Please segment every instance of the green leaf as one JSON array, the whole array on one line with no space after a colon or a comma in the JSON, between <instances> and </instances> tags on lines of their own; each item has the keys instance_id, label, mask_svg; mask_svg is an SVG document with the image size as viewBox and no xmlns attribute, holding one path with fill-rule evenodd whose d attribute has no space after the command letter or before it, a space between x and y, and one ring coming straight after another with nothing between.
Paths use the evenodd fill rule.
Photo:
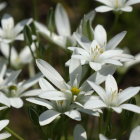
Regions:
<instances>
[{"instance_id":1,"label":"green leaf","mask_svg":"<svg viewBox=\"0 0 140 140\"><path fill-rule=\"evenodd\" d=\"M39 126L39 118L38 120L39 116L35 108L33 107L29 107L28 109L28 113L30 118L34 125Z\"/></svg>"},{"instance_id":2,"label":"green leaf","mask_svg":"<svg viewBox=\"0 0 140 140\"><path fill-rule=\"evenodd\" d=\"M24 37L27 45L28 43L29 47L32 43L33 42L32 37L32 32L30 27L26 25L25 24L24 31Z\"/></svg>"},{"instance_id":3,"label":"green leaf","mask_svg":"<svg viewBox=\"0 0 140 140\"><path fill-rule=\"evenodd\" d=\"M53 8L50 8L48 13L47 20L47 25L48 29L52 32L56 31L55 30L54 17L54 12Z\"/></svg>"}]
</instances>

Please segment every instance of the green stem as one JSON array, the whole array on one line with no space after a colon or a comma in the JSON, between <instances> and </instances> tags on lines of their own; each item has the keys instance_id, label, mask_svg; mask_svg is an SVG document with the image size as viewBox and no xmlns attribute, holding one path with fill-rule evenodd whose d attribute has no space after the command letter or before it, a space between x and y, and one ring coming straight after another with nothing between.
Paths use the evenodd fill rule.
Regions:
<instances>
[{"instance_id":1,"label":"green stem","mask_svg":"<svg viewBox=\"0 0 140 140\"><path fill-rule=\"evenodd\" d=\"M101 115L98 119L98 133L100 134L102 131L102 117Z\"/></svg>"},{"instance_id":2,"label":"green stem","mask_svg":"<svg viewBox=\"0 0 140 140\"><path fill-rule=\"evenodd\" d=\"M35 61L35 57L33 52L31 48L31 45L30 44L28 45L33 58L34 63Z\"/></svg>"},{"instance_id":3,"label":"green stem","mask_svg":"<svg viewBox=\"0 0 140 140\"><path fill-rule=\"evenodd\" d=\"M108 110L107 114L107 118L105 124L105 129L104 134L109 137L110 136L111 128L111 121L112 111L110 110Z\"/></svg>"},{"instance_id":4,"label":"green stem","mask_svg":"<svg viewBox=\"0 0 140 140\"><path fill-rule=\"evenodd\" d=\"M10 42L9 47L9 53L8 64L10 68L11 66L11 54L12 48L12 44Z\"/></svg>"},{"instance_id":5,"label":"green stem","mask_svg":"<svg viewBox=\"0 0 140 140\"><path fill-rule=\"evenodd\" d=\"M33 16L36 21L38 19L37 8L37 0L32 0L33 8Z\"/></svg>"},{"instance_id":6,"label":"green stem","mask_svg":"<svg viewBox=\"0 0 140 140\"><path fill-rule=\"evenodd\" d=\"M110 32L112 33L116 27L117 24L119 20L120 13L117 13L116 11L115 15L115 19L112 27Z\"/></svg>"},{"instance_id":7,"label":"green stem","mask_svg":"<svg viewBox=\"0 0 140 140\"><path fill-rule=\"evenodd\" d=\"M23 140L25 139L19 136L19 135L9 128L7 127L5 127L5 130L12 134L13 136L19 140Z\"/></svg>"}]
</instances>

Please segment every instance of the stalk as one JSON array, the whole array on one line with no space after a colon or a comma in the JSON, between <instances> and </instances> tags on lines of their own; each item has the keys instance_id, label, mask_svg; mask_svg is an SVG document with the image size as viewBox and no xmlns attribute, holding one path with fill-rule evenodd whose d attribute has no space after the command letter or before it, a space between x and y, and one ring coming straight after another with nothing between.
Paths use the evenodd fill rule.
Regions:
<instances>
[{"instance_id":1,"label":"stalk","mask_svg":"<svg viewBox=\"0 0 140 140\"><path fill-rule=\"evenodd\" d=\"M16 138L19 140L23 140L25 139L20 136L15 132L9 128L7 127L5 127L5 130L11 134Z\"/></svg>"},{"instance_id":2,"label":"stalk","mask_svg":"<svg viewBox=\"0 0 140 140\"><path fill-rule=\"evenodd\" d=\"M10 68L11 66L11 54L12 48L12 44L10 42L9 47L9 53L8 64Z\"/></svg>"}]
</instances>

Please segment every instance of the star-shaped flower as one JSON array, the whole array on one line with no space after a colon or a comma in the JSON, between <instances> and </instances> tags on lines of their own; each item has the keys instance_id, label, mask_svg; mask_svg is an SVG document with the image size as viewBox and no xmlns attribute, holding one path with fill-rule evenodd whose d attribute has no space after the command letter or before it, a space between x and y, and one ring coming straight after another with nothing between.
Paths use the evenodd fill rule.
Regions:
<instances>
[{"instance_id":1,"label":"star-shaped flower","mask_svg":"<svg viewBox=\"0 0 140 140\"><path fill-rule=\"evenodd\" d=\"M124 37L126 33L125 31L118 34L114 37L107 43L107 34L105 30L102 25L98 25L95 27L94 34L94 40L92 41L87 40L85 37L77 33L75 33L75 38L80 46L81 46L81 48L77 47L69 47L69 49L76 52L76 54L73 54L72 57L80 60L82 64L89 64L92 69L96 71L101 70L103 65L110 64L118 66L122 66L123 65L122 62L125 62L133 60L133 56L126 54L124 54L123 50L119 49L116 48L121 41Z\"/></svg>"},{"instance_id":2,"label":"star-shaped flower","mask_svg":"<svg viewBox=\"0 0 140 140\"><path fill-rule=\"evenodd\" d=\"M133 5L139 3L140 3L140 0L95 0L102 3L106 5L102 6L100 6L95 9L95 11L100 12L117 11L131 12L133 9L131 5Z\"/></svg>"},{"instance_id":3,"label":"star-shaped flower","mask_svg":"<svg viewBox=\"0 0 140 140\"><path fill-rule=\"evenodd\" d=\"M27 25L31 23L32 21L32 19L29 19L23 20L17 24L15 26L14 24L14 20L12 16L8 14L4 14L4 15L1 20L1 25L2 27L0 29L0 40L1 42L10 43L14 41L15 40L24 40L24 37L22 33L21 33L25 25Z\"/></svg>"},{"instance_id":4,"label":"star-shaped flower","mask_svg":"<svg viewBox=\"0 0 140 140\"><path fill-rule=\"evenodd\" d=\"M136 105L125 103L123 102L125 102L130 99L130 98L134 96L140 91L140 87L130 87L124 90L122 90L118 91L118 87L116 81L112 75L108 75L106 80L105 83L105 90L100 86L90 81L88 81L89 84L95 91L99 96L99 98L94 100L90 100L85 103L85 108L91 109L102 108L110 108L114 110L115 112L120 113L121 113L123 109L124 109L140 114L140 107Z\"/></svg>"}]
</instances>

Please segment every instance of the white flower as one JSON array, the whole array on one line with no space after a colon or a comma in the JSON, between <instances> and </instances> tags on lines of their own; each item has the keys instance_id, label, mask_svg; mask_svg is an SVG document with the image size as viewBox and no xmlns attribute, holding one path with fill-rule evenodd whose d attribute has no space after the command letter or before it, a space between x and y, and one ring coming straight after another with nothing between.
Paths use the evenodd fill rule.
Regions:
<instances>
[{"instance_id":1,"label":"white flower","mask_svg":"<svg viewBox=\"0 0 140 140\"><path fill-rule=\"evenodd\" d=\"M31 23L32 21L32 19L27 19L22 21L15 25L14 24L14 20L12 16L8 14L5 14L2 18L1 22L1 26L2 26L0 29L0 40L1 42L10 43L14 41L15 40L24 40L23 34L21 33L25 25L27 25Z\"/></svg>"},{"instance_id":2,"label":"white flower","mask_svg":"<svg viewBox=\"0 0 140 140\"><path fill-rule=\"evenodd\" d=\"M55 22L57 33L57 34L53 32L52 32L46 27L42 24L37 22L35 22L36 27L39 33L43 35L46 38L55 44L65 49L67 45L68 41L72 43L73 45L73 38L71 34L71 30L70 23L68 16L65 10L61 4L57 4L57 6L55 12Z\"/></svg>"},{"instance_id":3,"label":"white flower","mask_svg":"<svg viewBox=\"0 0 140 140\"><path fill-rule=\"evenodd\" d=\"M85 108L92 109L100 108L104 108L104 107L113 109L115 112L120 113L122 112L122 109L124 109L140 114L140 107L132 104L124 103L124 102L128 100L132 97L136 95L140 90L140 87L130 87L124 90L120 91L118 91L118 87L116 82L113 76L109 75L108 75L106 80L105 83L105 90L101 87L94 83L90 81L87 82L90 84L90 85L95 91L99 96L99 99L91 100L87 101L85 104Z\"/></svg>"},{"instance_id":4,"label":"white flower","mask_svg":"<svg viewBox=\"0 0 140 140\"><path fill-rule=\"evenodd\" d=\"M21 99L22 97L31 96L35 96L40 94L41 90L39 90L35 89L26 91L28 89L38 82L38 81L41 77L41 74L38 74L34 77L29 79L29 80L16 83L15 80L20 73L22 71L16 71L14 75L8 76L11 78L9 78L10 80L5 82L4 86L2 88L1 86L0 93L0 103L2 103L9 107L11 106L15 108L21 108L23 105L23 100Z\"/></svg>"},{"instance_id":5,"label":"white flower","mask_svg":"<svg viewBox=\"0 0 140 140\"><path fill-rule=\"evenodd\" d=\"M33 58L33 57L30 50L28 46L26 46L21 50L19 54L18 53L14 46L13 46L11 50L11 55L12 53L11 58L10 62L11 60L11 65L16 68L19 68L21 66L32 62ZM5 43L1 43L1 45L0 49L3 55L8 59L9 57L9 48L10 48L9 44ZM31 48L34 53L36 49L36 48L34 43L32 43Z\"/></svg>"},{"instance_id":6,"label":"white flower","mask_svg":"<svg viewBox=\"0 0 140 140\"><path fill-rule=\"evenodd\" d=\"M100 12L117 11L119 11L130 12L134 9L130 6L134 4L140 3L140 0L95 0L102 3L106 5L104 6L100 6L95 9L95 11Z\"/></svg>"},{"instance_id":7,"label":"white flower","mask_svg":"<svg viewBox=\"0 0 140 140\"><path fill-rule=\"evenodd\" d=\"M69 49L76 52L76 54L72 55L72 57L81 60L81 63L84 64L88 63L93 70L97 71L101 69L103 65L108 64L116 65L118 66L122 66L122 62L124 62L129 61L133 59L133 56L126 54L123 53L123 50L117 49L116 48L117 46L125 36L126 32L122 32L118 34L114 37L107 43L107 35L105 30L102 25L97 25L94 31L94 39L92 42L88 40L84 37L79 34L75 33L75 37L77 41L82 48L74 47L70 47Z\"/></svg>"},{"instance_id":8,"label":"white flower","mask_svg":"<svg viewBox=\"0 0 140 140\"><path fill-rule=\"evenodd\" d=\"M1 4L0 2L0 11L4 9L7 5L7 3L6 2L2 2Z\"/></svg>"},{"instance_id":9,"label":"white flower","mask_svg":"<svg viewBox=\"0 0 140 140\"><path fill-rule=\"evenodd\" d=\"M0 131L4 129L9 123L9 120L0 120ZM0 133L0 140L3 140L8 138L12 135L11 134L7 132L4 132Z\"/></svg>"},{"instance_id":10,"label":"white flower","mask_svg":"<svg viewBox=\"0 0 140 140\"><path fill-rule=\"evenodd\" d=\"M61 114L64 114L68 116L73 119L80 121L81 120L81 116L79 112L80 111L88 114L93 115L99 116L98 110L90 110L84 109L82 104L89 98L93 91L92 91L87 82L84 82L81 86L80 83L82 75L82 68L79 60L71 60L69 70L70 80L67 84L65 81L61 76L51 65L44 61L40 59L37 60L37 65L40 70L44 75L53 85L50 84L47 80L43 79L42 78L39 82L40 86L44 93L42 93L38 96L41 98L28 98L27 100L33 103L41 105L47 107L49 110L46 111L41 114L39 118L40 124L41 125L45 125L50 123L51 122ZM114 73L114 71L116 71L109 67L107 67L101 71L90 76L88 79L92 79L94 81L99 84L103 82L105 78L108 73Z\"/></svg>"}]
</instances>

